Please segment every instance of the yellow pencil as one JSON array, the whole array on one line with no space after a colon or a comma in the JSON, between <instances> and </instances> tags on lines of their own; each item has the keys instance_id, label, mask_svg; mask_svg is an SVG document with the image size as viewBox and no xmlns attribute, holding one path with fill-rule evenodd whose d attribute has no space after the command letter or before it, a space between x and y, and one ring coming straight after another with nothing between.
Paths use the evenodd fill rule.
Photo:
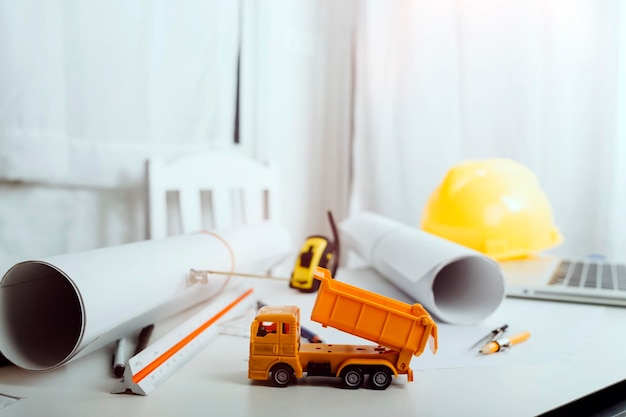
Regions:
<instances>
[{"instance_id":1,"label":"yellow pencil","mask_svg":"<svg viewBox=\"0 0 626 417\"><path fill-rule=\"evenodd\" d=\"M479 352L483 354L488 354L497 352L504 348L510 347L526 340L530 337L530 332L524 332L510 337L498 339L498 340L487 343Z\"/></svg>"}]
</instances>

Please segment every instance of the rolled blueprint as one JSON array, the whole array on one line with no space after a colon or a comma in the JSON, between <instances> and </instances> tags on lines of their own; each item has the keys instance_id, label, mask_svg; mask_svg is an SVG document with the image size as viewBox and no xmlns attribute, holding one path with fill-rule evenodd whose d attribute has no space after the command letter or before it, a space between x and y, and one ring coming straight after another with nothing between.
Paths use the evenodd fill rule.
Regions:
<instances>
[{"instance_id":1,"label":"rolled blueprint","mask_svg":"<svg viewBox=\"0 0 626 417\"><path fill-rule=\"evenodd\" d=\"M465 247L412 227L407 226L377 214L364 212L344 220L340 225L343 244L361 256L366 262L398 288L423 306L442 321L455 324L467 324L479 322L495 311L501 303L505 294L504 278L499 266L496 262L480 253Z\"/></svg>"},{"instance_id":2,"label":"rolled blueprint","mask_svg":"<svg viewBox=\"0 0 626 417\"><path fill-rule=\"evenodd\" d=\"M248 226L216 232L204 232L161 239L144 241L18 263L8 270L0 282L0 351L17 366L34 371L51 369L108 344L144 326L218 295L228 276L211 276L207 283L190 283L188 277L191 269L203 269L257 273L266 271L288 253L291 248L290 235L284 227L269 222L253 226Z\"/></svg>"}]
</instances>

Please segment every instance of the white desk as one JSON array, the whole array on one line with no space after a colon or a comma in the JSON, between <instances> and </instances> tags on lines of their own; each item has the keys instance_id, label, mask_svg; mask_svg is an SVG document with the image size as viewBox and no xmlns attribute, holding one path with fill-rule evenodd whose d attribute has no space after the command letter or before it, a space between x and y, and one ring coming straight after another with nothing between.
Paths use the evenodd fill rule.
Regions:
<instances>
[{"instance_id":1,"label":"white desk","mask_svg":"<svg viewBox=\"0 0 626 417\"><path fill-rule=\"evenodd\" d=\"M247 380L248 343L245 320L229 332L235 335L222 335L148 396L109 394L116 381L110 374L111 346L74 361L56 370L43 373L33 373L10 367L0 368L0 393L22 398L0 411L1 416L161 416L279 416L286 415L309 416L392 416L396 415L443 416L461 415L482 416L529 416L538 414L626 378L626 309L510 299L506 299L498 311L479 326L440 326L441 359L426 352L411 362L416 381L408 383L405 377L398 378L386 391L340 389L335 378L303 378L293 385L283 389ZM473 334L466 342L468 348L488 329L509 322L512 331L531 330L533 337L509 351L477 358L461 365L446 360L445 344L462 334ZM258 297L268 304L294 304L302 306L303 318L307 318L315 295L296 293L283 281L256 281ZM369 270L340 270L337 279L398 295ZM329 342L340 336L337 331L304 320L304 324ZM157 338L183 319L179 316L157 325L153 336ZM429 369L420 369L420 363L427 364Z\"/></svg>"}]
</instances>

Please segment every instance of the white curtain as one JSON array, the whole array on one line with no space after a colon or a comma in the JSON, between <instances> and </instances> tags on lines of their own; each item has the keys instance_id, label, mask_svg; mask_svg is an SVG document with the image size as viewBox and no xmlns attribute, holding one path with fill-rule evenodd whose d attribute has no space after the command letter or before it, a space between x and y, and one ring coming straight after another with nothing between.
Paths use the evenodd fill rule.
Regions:
<instances>
[{"instance_id":1,"label":"white curtain","mask_svg":"<svg viewBox=\"0 0 626 417\"><path fill-rule=\"evenodd\" d=\"M352 111L352 46L356 1L310 0L243 0L242 58L241 65L241 145L252 155L273 165L280 173L283 202L282 215L296 242L303 241L306 236L314 234L332 235L326 213L330 209L338 222L347 215L349 202L351 117Z\"/></svg>"},{"instance_id":2,"label":"white curtain","mask_svg":"<svg viewBox=\"0 0 626 417\"><path fill-rule=\"evenodd\" d=\"M171 155L206 148L213 142L229 142L233 140L238 39L238 3L229 1L151 1L129 2L123 0L78 2L65 0L17 2L7 0L0 2L0 147L0 175L3 179L63 184L111 187L139 181L143 173L143 160L149 155Z\"/></svg>"},{"instance_id":3,"label":"white curtain","mask_svg":"<svg viewBox=\"0 0 626 417\"><path fill-rule=\"evenodd\" d=\"M169 156L231 143L235 131L237 56L240 47L240 148L278 168L282 175L285 221L297 240L314 233L329 233L325 212L332 209L339 221L351 210L369 209L417 226L426 199L451 165L464 159L503 156L519 160L536 173L554 208L556 220L566 239L560 250L576 254L598 253L624 257L626 246L626 154L625 7L619 0L502 2L494 0L388 1L276 0L90 1L50 0L0 1L0 269L25 256L46 256L145 238L145 198L141 190L144 158L154 155Z\"/></svg>"},{"instance_id":4,"label":"white curtain","mask_svg":"<svg viewBox=\"0 0 626 417\"><path fill-rule=\"evenodd\" d=\"M617 0L579 1L539 0L508 2L494 0L388 1L361 1L357 20L354 157L352 210L369 209L418 227L428 197L452 165L467 159L505 157L520 161L536 174L553 207L556 223L566 240L557 251L575 255L598 253L613 258L626 259L626 132L624 119L626 115L625 85L626 81L626 4Z\"/></svg>"},{"instance_id":5,"label":"white curtain","mask_svg":"<svg viewBox=\"0 0 626 417\"><path fill-rule=\"evenodd\" d=\"M145 238L145 202L142 192L145 159L151 156L172 156L232 143L234 138L240 3L228 0L136 1L115 0L78 2L69 0L25 1L0 0L0 267L8 268L13 262L25 256L44 256Z\"/></svg>"}]
</instances>

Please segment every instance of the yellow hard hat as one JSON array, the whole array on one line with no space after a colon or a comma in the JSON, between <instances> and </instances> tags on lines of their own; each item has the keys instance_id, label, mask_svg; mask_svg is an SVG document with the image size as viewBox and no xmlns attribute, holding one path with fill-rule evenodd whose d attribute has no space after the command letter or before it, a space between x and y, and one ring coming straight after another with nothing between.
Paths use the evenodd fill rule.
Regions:
<instances>
[{"instance_id":1,"label":"yellow hard hat","mask_svg":"<svg viewBox=\"0 0 626 417\"><path fill-rule=\"evenodd\" d=\"M562 241L562 237L554 224L551 205L533 173L523 165L513 160L499 158L464 162L457 165L450 169L441 183L430 196L423 214L421 226L423 230L479 251L499 260L524 257L556 245Z\"/></svg>"}]
</instances>

